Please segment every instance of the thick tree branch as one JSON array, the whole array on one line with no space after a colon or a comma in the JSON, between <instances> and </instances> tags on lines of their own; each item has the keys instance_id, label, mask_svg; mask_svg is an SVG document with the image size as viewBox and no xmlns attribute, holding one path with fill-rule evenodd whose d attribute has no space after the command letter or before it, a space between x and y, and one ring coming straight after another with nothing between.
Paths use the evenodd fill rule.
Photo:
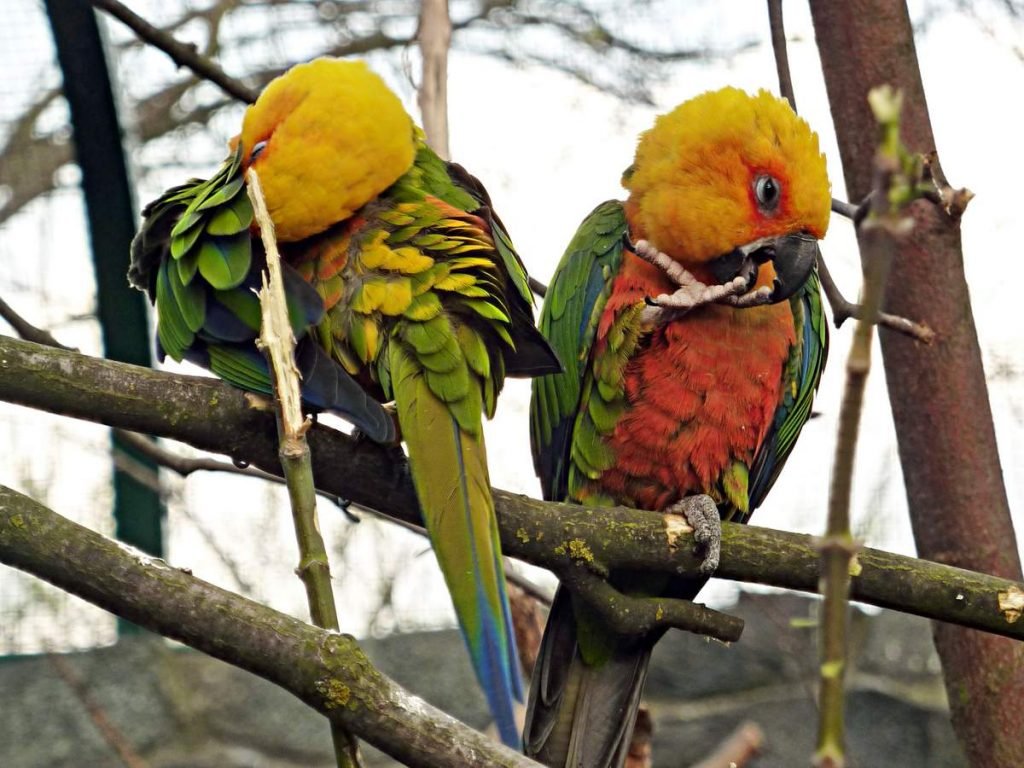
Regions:
<instances>
[{"instance_id":1,"label":"thick tree branch","mask_svg":"<svg viewBox=\"0 0 1024 768\"><path fill-rule=\"evenodd\" d=\"M535 764L401 689L373 666L350 636L324 631L215 586L67 520L25 496L0 485L0 562L19 568L122 617L262 677L282 687L318 711L409 766L471 768L483 765L513 768L537 768Z\"/></svg>"},{"instance_id":2,"label":"thick tree branch","mask_svg":"<svg viewBox=\"0 0 1024 768\"><path fill-rule=\"evenodd\" d=\"M280 472L273 414L250 406L251 397L215 379L169 374L103 360L0 336L0 400L182 441L275 472ZM556 571L573 561L592 559L606 567L697 573L700 559L694 552L693 538L675 517L621 508L590 510L575 505L546 502L494 489L503 549L507 554ZM1024 622L1012 596L1024 590L1023 583L865 548L857 557L858 572L852 576L851 598L871 604L1024 640ZM318 488L405 521L419 522L418 504L405 466L394 462L393 453L368 441L359 441L319 424L308 432ZM717 576L811 592L817 591L818 551L810 536L724 523L722 555Z\"/></svg>"}]
</instances>

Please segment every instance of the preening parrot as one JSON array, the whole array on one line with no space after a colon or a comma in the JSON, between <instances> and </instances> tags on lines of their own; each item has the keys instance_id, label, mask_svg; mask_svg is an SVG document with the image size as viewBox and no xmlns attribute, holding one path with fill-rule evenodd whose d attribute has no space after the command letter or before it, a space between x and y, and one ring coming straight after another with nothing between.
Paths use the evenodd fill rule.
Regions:
<instances>
[{"instance_id":1,"label":"preening parrot","mask_svg":"<svg viewBox=\"0 0 1024 768\"><path fill-rule=\"evenodd\" d=\"M557 268L541 312L539 326L565 365L565 371L533 380L530 439L545 498L595 506L623 505L661 512L680 512L703 528L702 509L721 519L744 523L771 488L807 418L826 357L827 333L816 266L817 240L824 236L830 215L830 186L816 134L785 102L763 91L754 96L730 87L698 96L662 116L640 138L634 162L622 177L628 200L601 203L582 223ZM552 606L532 681L524 740L527 754L552 767L615 768L626 758L651 651L663 630L644 636L618 636L606 628L593 608L562 586ZM613 571L609 580L623 593L693 599L707 579ZM734 284L732 296L685 311L669 300L683 283L670 280L667 266L683 269L703 285ZM656 267L643 241L668 258Z\"/></svg>"},{"instance_id":2,"label":"preening parrot","mask_svg":"<svg viewBox=\"0 0 1024 768\"><path fill-rule=\"evenodd\" d=\"M144 209L144 222L132 246L131 282L155 300L159 354L195 362L243 389L271 393L268 365L254 344L261 324L257 293L265 259L246 189L245 173L252 167L258 174L280 246L303 395L308 406L340 413L374 441L393 442L399 433L383 403L393 400L402 439L406 442L414 486L477 673L505 743L520 744L512 702L523 699L483 440L482 414L492 415L506 375L533 375L561 370L556 357L534 326L527 275L483 187L460 166L442 161L429 147L396 96L361 62L325 58L296 66L269 84L246 114L232 153L213 177L173 188Z\"/></svg>"}]
</instances>

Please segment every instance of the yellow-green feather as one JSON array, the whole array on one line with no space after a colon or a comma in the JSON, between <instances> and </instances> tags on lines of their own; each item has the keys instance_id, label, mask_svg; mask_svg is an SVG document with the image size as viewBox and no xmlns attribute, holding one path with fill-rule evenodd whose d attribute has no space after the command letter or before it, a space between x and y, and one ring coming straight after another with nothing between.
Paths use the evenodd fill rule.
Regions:
<instances>
[{"instance_id":1,"label":"yellow-green feather","mask_svg":"<svg viewBox=\"0 0 1024 768\"><path fill-rule=\"evenodd\" d=\"M387 365L403 437L407 445L412 476L426 526L477 670L485 679L481 681L500 721L505 707L509 723L514 723L506 691L521 694L506 597L498 531L489 480L482 427L482 397L478 380L469 386L456 413L452 404L441 400L415 352L396 332L388 342ZM467 362L463 356L459 366L468 374ZM463 423L472 414L473 424Z\"/></svg>"}]
</instances>

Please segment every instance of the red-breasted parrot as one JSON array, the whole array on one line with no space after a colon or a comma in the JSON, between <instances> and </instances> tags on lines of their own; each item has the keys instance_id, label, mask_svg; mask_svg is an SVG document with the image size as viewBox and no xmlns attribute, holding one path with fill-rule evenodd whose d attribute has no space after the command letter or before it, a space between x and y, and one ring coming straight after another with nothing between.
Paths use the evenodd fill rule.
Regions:
<instances>
[{"instance_id":1,"label":"red-breasted parrot","mask_svg":"<svg viewBox=\"0 0 1024 768\"><path fill-rule=\"evenodd\" d=\"M480 183L459 166L442 161L429 147L398 99L364 63L326 58L296 66L269 84L247 112L233 152L210 180L194 180L170 190L145 209L143 225L133 244L130 280L156 302L159 354L199 363L234 385L256 392L271 393L268 365L255 346L261 319L256 293L265 259L246 189L245 172L257 171L280 246L304 400L309 407L337 412L375 441L394 441L400 432L382 403L393 402L426 526L454 603L472 660L504 741L519 744L512 701L523 699L482 432L482 414L492 415L506 375L531 375L559 370L558 360L534 326L526 272Z\"/></svg>"},{"instance_id":2,"label":"red-breasted parrot","mask_svg":"<svg viewBox=\"0 0 1024 768\"><path fill-rule=\"evenodd\" d=\"M622 505L698 518L709 506L715 519L745 522L771 488L807 418L826 357L827 333L816 268L817 240L824 236L830 215L830 185L816 136L785 102L763 91L754 96L730 87L696 97L662 116L640 138L634 162L622 177L628 200L601 203L582 223L557 268L540 315L540 327L565 365L564 372L534 379L530 437L545 498L595 506ZM524 740L527 754L558 768L604 768L622 766L627 753L651 650L663 632L627 637L610 632L593 609L562 586L554 601L533 677ZM610 582L625 593L692 599L707 579L613 571ZM679 267L721 299L686 311L670 300L684 283L668 276ZM647 243L664 256L656 267ZM711 291L725 282L733 287L727 294Z\"/></svg>"}]
</instances>

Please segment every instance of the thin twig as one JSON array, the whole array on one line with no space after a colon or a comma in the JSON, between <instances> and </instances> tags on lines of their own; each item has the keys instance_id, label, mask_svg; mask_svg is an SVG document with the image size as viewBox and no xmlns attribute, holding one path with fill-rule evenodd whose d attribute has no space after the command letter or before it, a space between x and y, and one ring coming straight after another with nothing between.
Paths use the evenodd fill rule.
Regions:
<instances>
[{"instance_id":1,"label":"thin twig","mask_svg":"<svg viewBox=\"0 0 1024 768\"><path fill-rule=\"evenodd\" d=\"M47 658L58 675L84 707L90 718L104 740L113 750L126 768L148 768L148 764L136 751L124 733L111 721L102 705L95 698L85 682L62 654L48 653Z\"/></svg>"},{"instance_id":2,"label":"thin twig","mask_svg":"<svg viewBox=\"0 0 1024 768\"><path fill-rule=\"evenodd\" d=\"M768 0L768 8L772 45L778 73L780 93L789 103L793 110L797 111L794 91L790 72L782 9L782 0ZM819 258L818 263L822 287L832 309L835 326L839 328L850 317L861 320L865 317L862 306L849 301L844 297L828 271L823 259ZM909 319L879 311L876 315L876 323L912 337L924 343L931 343L936 335L926 324L915 322ZM936 188L940 197L940 204L946 205L948 210L956 210L960 215L973 195L968 190L952 190L947 183L945 187L936 179ZM858 227L871 206L871 195L858 205L832 198L831 210L849 219Z\"/></svg>"},{"instance_id":3,"label":"thin twig","mask_svg":"<svg viewBox=\"0 0 1024 768\"><path fill-rule=\"evenodd\" d=\"M33 325L26 320L0 297L0 315L15 331L20 337L28 341L70 351L79 351L74 348L66 346L57 341L49 332Z\"/></svg>"},{"instance_id":4,"label":"thin twig","mask_svg":"<svg viewBox=\"0 0 1024 768\"><path fill-rule=\"evenodd\" d=\"M257 173L251 168L247 174L248 190L266 253L267 266L259 296L262 316L259 344L270 361L278 410L279 455L289 494L300 558L297 573L305 586L312 619L317 626L338 631L339 624L332 587L328 557L316 516L316 496L310 451L305 435L311 423L302 415L299 375L294 356L295 340L291 329L273 223L267 210ZM338 768L357 768L360 764L357 742L352 734L333 721L331 731Z\"/></svg>"},{"instance_id":5,"label":"thin twig","mask_svg":"<svg viewBox=\"0 0 1024 768\"><path fill-rule=\"evenodd\" d=\"M782 0L768 0L768 12L772 44L779 81L780 93L789 103L794 112L798 111L790 72L782 9Z\"/></svg>"},{"instance_id":6,"label":"thin twig","mask_svg":"<svg viewBox=\"0 0 1024 768\"><path fill-rule=\"evenodd\" d=\"M546 296L548 288L544 283L531 276L527 278L529 285L534 294L542 298Z\"/></svg>"},{"instance_id":7,"label":"thin twig","mask_svg":"<svg viewBox=\"0 0 1024 768\"><path fill-rule=\"evenodd\" d=\"M135 432L114 429L114 431L122 442L152 461L184 478L196 472L203 471L218 472L239 475L284 484L284 478L254 468L238 466L232 463L206 457L187 457L166 449L150 438Z\"/></svg>"},{"instance_id":8,"label":"thin twig","mask_svg":"<svg viewBox=\"0 0 1024 768\"><path fill-rule=\"evenodd\" d=\"M714 752L692 768L741 768L760 753L765 739L765 734L759 725L751 721L746 721L739 726L718 746Z\"/></svg>"},{"instance_id":9,"label":"thin twig","mask_svg":"<svg viewBox=\"0 0 1024 768\"><path fill-rule=\"evenodd\" d=\"M831 275L823 258L819 258L818 263L819 275L822 287L832 309L834 323L837 328L841 327L845 321L851 318L858 320L864 319L865 315L863 306L849 301L844 297ZM877 315L877 324L907 335L925 344L931 344L935 339L937 334L927 325L881 311Z\"/></svg>"},{"instance_id":10,"label":"thin twig","mask_svg":"<svg viewBox=\"0 0 1024 768\"><path fill-rule=\"evenodd\" d=\"M183 43L168 33L159 29L116 0L88 0L92 5L115 17L135 32L138 37L167 54L180 67L187 67L198 76L215 84L232 97L247 103L254 103L259 93L226 74L216 63L201 55L195 45Z\"/></svg>"},{"instance_id":11,"label":"thin twig","mask_svg":"<svg viewBox=\"0 0 1024 768\"><path fill-rule=\"evenodd\" d=\"M821 543L823 591L818 743L813 762L817 768L841 768L845 767L844 685L847 657L850 568L858 547L850 531L850 508L854 462L866 384L871 365L871 351L874 323L861 318L857 323L846 367L847 376L839 417L839 425L830 491L827 531ZM867 318L875 317L879 310L892 255L891 240L887 237L905 228L899 208L892 209L890 190L898 182L895 177L900 171L899 119L900 97L886 88L875 88L868 97L883 132L883 139L876 156L875 184L871 212L860 229L864 252L863 310Z\"/></svg>"}]
</instances>

